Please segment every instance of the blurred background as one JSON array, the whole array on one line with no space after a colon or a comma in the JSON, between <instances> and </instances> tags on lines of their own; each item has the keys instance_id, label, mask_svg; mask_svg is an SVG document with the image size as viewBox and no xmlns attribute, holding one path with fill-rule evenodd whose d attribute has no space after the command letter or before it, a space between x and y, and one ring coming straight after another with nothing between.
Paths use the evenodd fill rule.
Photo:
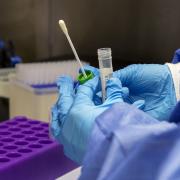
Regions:
<instances>
[{"instance_id":1,"label":"blurred background","mask_svg":"<svg viewBox=\"0 0 180 180\"><path fill-rule=\"evenodd\" d=\"M1 14L0 21L0 37L4 40L11 40L15 43L17 54L21 55L24 62L29 62L46 59L54 57L60 57L65 58L74 56L64 35L60 30L58 23L58 19L64 19L68 27L70 35L81 58L84 59L86 58L96 65L97 59L96 54L97 48L104 47L111 47L113 54L113 63L115 67L122 63L153 62L162 63L170 60L175 49L180 48L180 25L179 21L180 17L180 1L176 0L158 0L154 1L142 0L113 0L109 1L105 0L43 0L39 1L33 0L26 0L22 1L16 0L11 1L1 0L0 10Z\"/></svg>"},{"instance_id":2,"label":"blurred background","mask_svg":"<svg viewBox=\"0 0 180 180\"><path fill-rule=\"evenodd\" d=\"M112 51L113 63L114 70L118 69L132 63L161 63L170 62L175 50L180 47L180 13L179 9L180 5L180 0L156 0L152 1L144 0L113 0L109 1L105 0L43 0L39 1L35 0L12 0L14 1L1 0L0 11L0 39L9 44L5 59L17 55L19 56L23 63L58 61L74 58L72 51L64 35L61 31L58 24L58 19L64 19L69 30L69 33L81 59L90 63L91 65L98 66L97 53L97 48L107 47L111 47ZM0 119L6 119L10 117L9 113L9 101L2 95L0 103ZM6 66L1 66L7 68L9 64L7 62ZM3 88L0 85L0 90Z\"/></svg>"}]
</instances>

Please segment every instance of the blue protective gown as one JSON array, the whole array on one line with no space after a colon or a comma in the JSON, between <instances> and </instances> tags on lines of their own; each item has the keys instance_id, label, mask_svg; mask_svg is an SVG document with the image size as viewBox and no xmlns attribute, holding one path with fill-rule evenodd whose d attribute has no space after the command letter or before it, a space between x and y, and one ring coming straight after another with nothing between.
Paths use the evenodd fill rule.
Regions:
<instances>
[{"instance_id":1,"label":"blue protective gown","mask_svg":"<svg viewBox=\"0 0 180 180\"><path fill-rule=\"evenodd\" d=\"M82 173L79 180L104 180L108 179L113 180L180 180L180 128L177 123L164 122L160 122L134 107L124 103L116 104L102 114L96 119L89 145L83 164ZM180 111L180 106L177 106L176 111Z\"/></svg>"}]
</instances>

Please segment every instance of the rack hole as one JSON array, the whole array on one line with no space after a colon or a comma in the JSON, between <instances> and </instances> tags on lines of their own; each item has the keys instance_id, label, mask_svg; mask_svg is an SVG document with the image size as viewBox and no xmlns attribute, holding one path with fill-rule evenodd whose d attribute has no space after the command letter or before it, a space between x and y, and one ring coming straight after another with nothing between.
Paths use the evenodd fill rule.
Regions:
<instances>
[{"instance_id":1,"label":"rack hole","mask_svg":"<svg viewBox=\"0 0 180 180\"><path fill-rule=\"evenodd\" d=\"M13 131L20 131L22 129L18 128L11 128L8 130Z\"/></svg>"},{"instance_id":2,"label":"rack hole","mask_svg":"<svg viewBox=\"0 0 180 180\"><path fill-rule=\"evenodd\" d=\"M39 139L35 137L27 137L26 140L31 141L37 141Z\"/></svg>"},{"instance_id":3,"label":"rack hole","mask_svg":"<svg viewBox=\"0 0 180 180\"><path fill-rule=\"evenodd\" d=\"M21 133L28 134L33 134L35 132L31 131L24 131Z\"/></svg>"},{"instance_id":4,"label":"rack hole","mask_svg":"<svg viewBox=\"0 0 180 180\"><path fill-rule=\"evenodd\" d=\"M14 143L17 145L27 145L29 143L25 141L18 141Z\"/></svg>"},{"instance_id":5,"label":"rack hole","mask_svg":"<svg viewBox=\"0 0 180 180\"><path fill-rule=\"evenodd\" d=\"M7 145L9 146L4 146L4 149L11 150L17 149L17 146L11 145Z\"/></svg>"},{"instance_id":6,"label":"rack hole","mask_svg":"<svg viewBox=\"0 0 180 180\"><path fill-rule=\"evenodd\" d=\"M6 122L6 124L11 125L17 125L18 123L14 121L10 122L12 121L8 122Z\"/></svg>"},{"instance_id":7,"label":"rack hole","mask_svg":"<svg viewBox=\"0 0 180 180\"><path fill-rule=\"evenodd\" d=\"M7 131L0 131L0 135L10 135L11 133Z\"/></svg>"},{"instance_id":8,"label":"rack hole","mask_svg":"<svg viewBox=\"0 0 180 180\"><path fill-rule=\"evenodd\" d=\"M11 137L18 138L23 138L25 136L20 134L16 134Z\"/></svg>"},{"instance_id":9,"label":"rack hole","mask_svg":"<svg viewBox=\"0 0 180 180\"><path fill-rule=\"evenodd\" d=\"M27 121L27 118L23 116L17 116L19 117L15 117L15 120L19 122L23 122Z\"/></svg>"},{"instance_id":10,"label":"rack hole","mask_svg":"<svg viewBox=\"0 0 180 180\"><path fill-rule=\"evenodd\" d=\"M29 121L29 124L40 124L40 122L38 121L33 120Z\"/></svg>"},{"instance_id":11,"label":"rack hole","mask_svg":"<svg viewBox=\"0 0 180 180\"><path fill-rule=\"evenodd\" d=\"M44 132L48 134L49 134L49 130L45 130Z\"/></svg>"},{"instance_id":12,"label":"rack hole","mask_svg":"<svg viewBox=\"0 0 180 180\"><path fill-rule=\"evenodd\" d=\"M39 133L34 136L45 138L48 138L48 135L44 133Z\"/></svg>"},{"instance_id":13,"label":"rack hole","mask_svg":"<svg viewBox=\"0 0 180 180\"><path fill-rule=\"evenodd\" d=\"M44 144L49 144L54 143L52 141L48 140L40 140L39 143Z\"/></svg>"},{"instance_id":14,"label":"rack hole","mask_svg":"<svg viewBox=\"0 0 180 180\"><path fill-rule=\"evenodd\" d=\"M0 129L5 129L9 127L6 125L0 125Z\"/></svg>"},{"instance_id":15,"label":"rack hole","mask_svg":"<svg viewBox=\"0 0 180 180\"><path fill-rule=\"evenodd\" d=\"M18 152L23 153L28 153L32 152L32 150L30 149L23 148L25 149L19 149Z\"/></svg>"},{"instance_id":16,"label":"rack hole","mask_svg":"<svg viewBox=\"0 0 180 180\"><path fill-rule=\"evenodd\" d=\"M45 127L49 127L49 124L41 124L41 126Z\"/></svg>"},{"instance_id":17,"label":"rack hole","mask_svg":"<svg viewBox=\"0 0 180 180\"><path fill-rule=\"evenodd\" d=\"M20 157L22 155L18 153L9 153L5 156L9 157L14 158Z\"/></svg>"},{"instance_id":18,"label":"rack hole","mask_svg":"<svg viewBox=\"0 0 180 180\"><path fill-rule=\"evenodd\" d=\"M39 130L37 131L42 130L44 129L41 127L33 127L32 130Z\"/></svg>"},{"instance_id":19,"label":"rack hole","mask_svg":"<svg viewBox=\"0 0 180 180\"><path fill-rule=\"evenodd\" d=\"M15 140L11 138L4 138L0 140L3 142L13 142Z\"/></svg>"},{"instance_id":20,"label":"rack hole","mask_svg":"<svg viewBox=\"0 0 180 180\"><path fill-rule=\"evenodd\" d=\"M0 163L10 162L9 161L11 160L7 158L0 158Z\"/></svg>"},{"instance_id":21,"label":"rack hole","mask_svg":"<svg viewBox=\"0 0 180 180\"><path fill-rule=\"evenodd\" d=\"M27 124L22 124L18 126L24 128L29 128L31 126Z\"/></svg>"},{"instance_id":22,"label":"rack hole","mask_svg":"<svg viewBox=\"0 0 180 180\"><path fill-rule=\"evenodd\" d=\"M7 152L4 150L0 150L0 154L5 154Z\"/></svg>"},{"instance_id":23,"label":"rack hole","mask_svg":"<svg viewBox=\"0 0 180 180\"><path fill-rule=\"evenodd\" d=\"M39 144L32 144L28 147L33 148L37 148L35 149L40 148L43 146Z\"/></svg>"}]
</instances>

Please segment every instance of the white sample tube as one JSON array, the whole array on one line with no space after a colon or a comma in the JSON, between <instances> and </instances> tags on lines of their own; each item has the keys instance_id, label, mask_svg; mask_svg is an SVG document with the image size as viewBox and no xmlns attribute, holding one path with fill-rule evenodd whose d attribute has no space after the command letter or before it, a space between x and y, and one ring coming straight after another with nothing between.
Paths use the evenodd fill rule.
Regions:
<instances>
[{"instance_id":1,"label":"white sample tube","mask_svg":"<svg viewBox=\"0 0 180 180\"><path fill-rule=\"evenodd\" d=\"M106 98L106 81L111 77L112 77L113 70L112 63L111 48L101 48L99 49L98 50L98 55L99 65L101 81L102 91L102 101L104 102Z\"/></svg>"}]
</instances>

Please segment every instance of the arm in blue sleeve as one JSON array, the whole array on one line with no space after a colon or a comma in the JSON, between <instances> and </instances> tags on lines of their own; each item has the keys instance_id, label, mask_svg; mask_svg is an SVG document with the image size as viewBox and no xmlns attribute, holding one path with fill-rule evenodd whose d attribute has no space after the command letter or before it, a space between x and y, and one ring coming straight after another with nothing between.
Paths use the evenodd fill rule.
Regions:
<instances>
[{"instance_id":1,"label":"arm in blue sleeve","mask_svg":"<svg viewBox=\"0 0 180 180\"><path fill-rule=\"evenodd\" d=\"M104 112L96 119L90 140L89 146L83 164L82 173L80 179L99 179L97 180L106 179L114 180L119 179L127 180L136 179L140 180L163 179L175 179L180 178L180 172L179 168L180 160L178 154L180 147L180 130L177 124L166 122L160 122L134 107L124 103L118 103Z\"/></svg>"}]
</instances>

